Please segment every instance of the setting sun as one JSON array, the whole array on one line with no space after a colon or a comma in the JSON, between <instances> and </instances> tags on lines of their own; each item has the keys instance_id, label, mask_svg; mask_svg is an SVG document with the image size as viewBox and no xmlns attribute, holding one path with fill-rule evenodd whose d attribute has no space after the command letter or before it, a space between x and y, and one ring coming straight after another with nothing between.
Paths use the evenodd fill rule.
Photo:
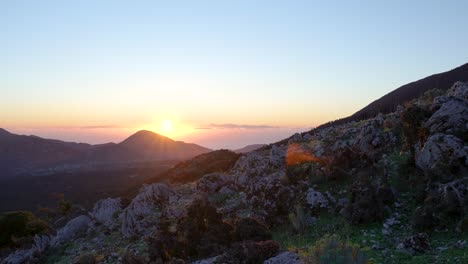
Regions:
<instances>
[{"instance_id":1,"label":"setting sun","mask_svg":"<svg viewBox=\"0 0 468 264\"><path fill-rule=\"evenodd\" d=\"M166 133L171 133L173 130L173 126L171 120L167 119L163 119L161 123L160 130L161 132Z\"/></svg>"}]
</instances>

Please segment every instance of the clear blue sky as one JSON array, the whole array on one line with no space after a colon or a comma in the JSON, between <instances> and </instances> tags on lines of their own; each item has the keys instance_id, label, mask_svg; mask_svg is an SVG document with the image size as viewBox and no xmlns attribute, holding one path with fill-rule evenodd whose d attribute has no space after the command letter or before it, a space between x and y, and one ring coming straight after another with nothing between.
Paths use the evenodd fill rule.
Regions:
<instances>
[{"instance_id":1,"label":"clear blue sky","mask_svg":"<svg viewBox=\"0 0 468 264\"><path fill-rule=\"evenodd\" d=\"M190 129L211 124L265 125L279 128L305 128L351 114L375 99L406 83L468 62L468 1L135 1L11 1L0 1L0 127L20 132L28 130L38 135L97 142L120 139L131 130L146 128L157 130L162 120L170 120L174 124L169 136L190 140L201 140L200 131ZM247 135L244 141L237 138L229 146L251 143ZM97 136L96 127L108 128ZM58 135L50 133L58 128L63 129Z\"/></svg>"}]
</instances>

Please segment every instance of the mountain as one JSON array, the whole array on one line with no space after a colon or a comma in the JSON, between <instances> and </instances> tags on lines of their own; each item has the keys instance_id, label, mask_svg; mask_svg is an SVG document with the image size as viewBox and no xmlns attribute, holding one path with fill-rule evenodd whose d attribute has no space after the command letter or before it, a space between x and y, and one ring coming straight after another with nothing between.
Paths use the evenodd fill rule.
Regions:
<instances>
[{"instance_id":1,"label":"mountain","mask_svg":"<svg viewBox=\"0 0 468 264\"><path fill-rule=\"evenodd\" d=\"M446 92L456 81L468 81L468 63L467 63L454 69L441 73L435 74L419 80L404 85L376 100L352 115L348 117L336 120L319 126L318 128L323 128L346 123L352 121L358 121L374 117L379 113L386 114L395 111L398 105L403 105L404 103L422 96L426 92L433 89L439 89Z\"/></svg>"},{"instance_id":2,"label":"mountain","mask_svg":"<svg viewBox=\"0 0 468 264\"><path fill-rule=\"evenodd\" d=\"M267 145L265 144L251 144L253 145L248 145L244 147L239 149L233 150L236 153L245 153L259 149Z\"/></svg>"},{"instance_id":3,"label":"mountain","mask_svg":"<svg viewBox=\"0 0 468 264\"><path fill-rule=\"evenodd\" d=\"M167 137L148 131L139 131L129 137L120 143L111 143L95 145L80 143L66 142L58 140L46 139L35 136L28 136L12 134L2 128L0 131L0 172L4 175L9 175L21 173L28 173L35 170L62 169L71 169L80 168L88 166L107 165L118 165L142 162L148 162L160 160L183 160L191 158L200 154L210 152L211 150L195 144L187 143L180 141L175 141Z\"/></svg>"}]
</instances>

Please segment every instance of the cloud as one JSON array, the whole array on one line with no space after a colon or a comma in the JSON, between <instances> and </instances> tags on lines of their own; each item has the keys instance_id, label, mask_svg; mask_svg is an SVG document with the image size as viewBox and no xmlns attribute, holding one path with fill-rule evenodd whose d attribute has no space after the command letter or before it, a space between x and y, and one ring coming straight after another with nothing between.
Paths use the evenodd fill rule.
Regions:
<instances>
[{"instance_id":1,"label":"cloud","mask_svg":"<svg viewBox=\"0 0 468 264\"><path fill-rule=\"evenodd\" d=\"M280 128L276 126L264 125L252 125L234 124L210 124L208 125L196 128L197 129L265 129Z\"/></svg>"}]
</instances>

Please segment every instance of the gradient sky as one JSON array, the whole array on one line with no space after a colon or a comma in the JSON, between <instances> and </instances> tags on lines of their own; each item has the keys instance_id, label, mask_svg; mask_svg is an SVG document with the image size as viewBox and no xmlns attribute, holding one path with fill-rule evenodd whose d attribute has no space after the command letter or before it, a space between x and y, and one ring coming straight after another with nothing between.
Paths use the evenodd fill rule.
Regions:
<instances>
[{"instance_id":1,"label":"gradient sky","mask_svg":"<svg viewBox=\"0 0 468 264\"><path fill-rule=\"evenodd\" d=\"M174 138L197 143L214 148L226 147L233 148L253 143L268 143L328 121L349 115L399 86L431 74L448 70L468 62L468 1L173 1L34 1L6 0L0 3L0 126L17 133L94 143L119 141L139 129L149 129Z\"/></svg>"}]
</instances>

